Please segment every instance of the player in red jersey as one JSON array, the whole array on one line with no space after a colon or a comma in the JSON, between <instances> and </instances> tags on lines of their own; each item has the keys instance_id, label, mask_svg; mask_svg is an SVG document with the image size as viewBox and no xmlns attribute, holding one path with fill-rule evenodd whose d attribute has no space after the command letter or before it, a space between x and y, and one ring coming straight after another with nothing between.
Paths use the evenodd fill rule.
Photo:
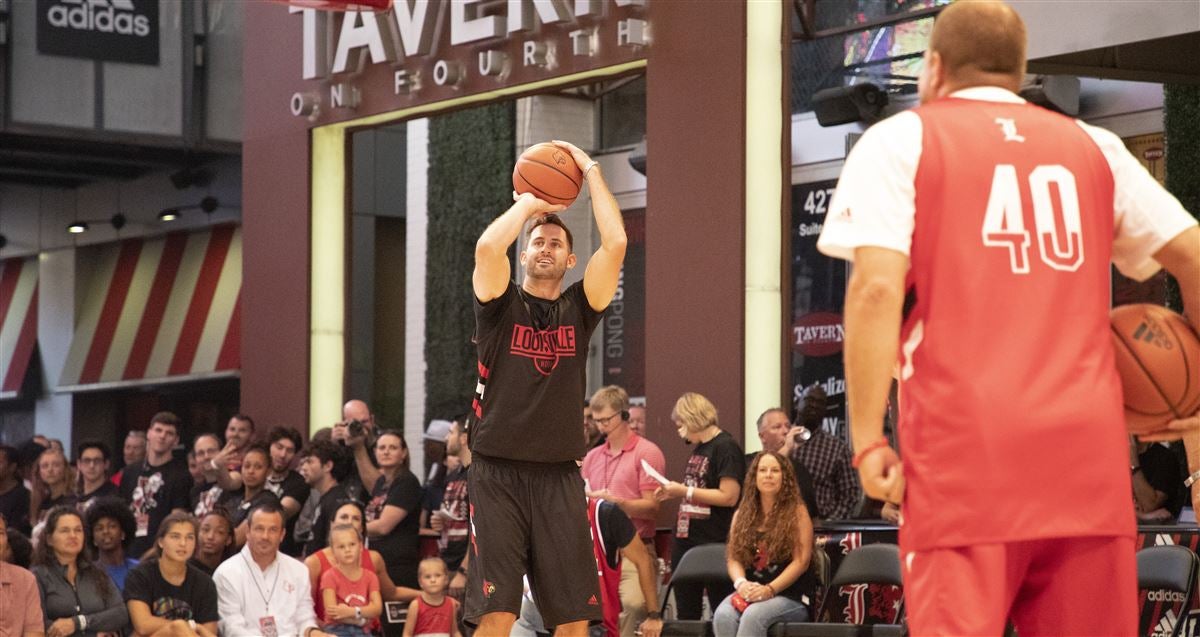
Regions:
<instances>
[{"instance_id":1,"label":"player in red jersey","mask_svg":"<svg viewBox=\"0 0 1200 637\"><path fill-rule=\"evenodd\" d=\"M904 504L900 538L908 614L913 635L1000 635L1010 617L1023 637L1034 635L1131 635L1136 630L1135 529L1120 383L1115 371L1109 333L1110 261L1131 277L1143 279L1164 267L1179 279L1193 324L1200 309L1200 229L1175 198L1162 189L1113 134L1026 103L1016 95L1025 70L1025 28L1019 16L1002 2L959 2L942 11L935 24L918 86L922 105L869 128L847 159L818 247L828 255L855 261L845 306L847 382L855 462L867 496ZM901 383L900 460L881 433L893 365L899 356Z\"/></svg>"}]
</instances>

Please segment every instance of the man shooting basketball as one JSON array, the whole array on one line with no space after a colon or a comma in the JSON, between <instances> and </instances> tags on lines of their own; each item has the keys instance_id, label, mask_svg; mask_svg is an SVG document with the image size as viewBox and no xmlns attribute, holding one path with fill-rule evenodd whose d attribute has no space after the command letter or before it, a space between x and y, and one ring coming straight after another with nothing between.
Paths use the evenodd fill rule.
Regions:
<instances>
[{"instance_id":1,"label":"man shooting basketball","mask_svg":"<svg viewBox=\"0 0 1200 637\"><path fill-rule=\"evenodd\" d=\"M528 573L533 596L548 626L558 626L557 635L586 635L589 621L599 621L602 617L583 483L576 461L585 455L578 408L584 399L587 344L616 290L627 244L621 214L596 162L570 143L554 142L581 169L587 183L602 244L589 261L582 280L562 290L563 275L576 264L571 233L555 213L563 209L525 193L485 230L477 242L473 277L479 381L470 436L473 460L468 487L470 495L470 552L465 616L484 635L507 635L520 612L524 573ZM519 287L512 279L507 251L530 220L529 242L518 258L526 273Z\"/></svg>"},{"instance_id":2,"label":"man shooting basketball","mask_svg":"<svg viewBox=\"0 0 1200 637\"><path fill-rule=\"evenodd\" d=\"M818 247L826 254L855 261L845 306L845 358L855 463L867 496L904 504L900 539L908 614L912 635L1001 635L1009 618L1022 635L1128 635L1136 633L1135 529L1122 403L1109 332L1109 262L1139 280L1164 267L1178 278L1193 325L1200 316L1200 229L1175 198L1162 189L1113 134L1031 105L1017 96L1025 68L1025 28L1019 16L1002 2L961 2L950 5L936 20L919 83L922 105L869 128L847 159ZM905 454L903 466L881 433L885 406L897 353L901 369L900 442Z\"/></svg>"}]
</instances>

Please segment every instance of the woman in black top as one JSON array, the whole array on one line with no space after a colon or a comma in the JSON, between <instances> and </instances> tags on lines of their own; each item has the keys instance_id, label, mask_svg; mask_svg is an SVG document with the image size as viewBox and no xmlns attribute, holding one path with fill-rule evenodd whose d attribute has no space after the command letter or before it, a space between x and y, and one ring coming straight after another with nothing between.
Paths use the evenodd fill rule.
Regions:
<instances>
[{"instance_id":1,"label":"woman in black top","mask_svg":"<svg viewBox=\"0 0 1200 637\"><path fill-rule=\"evenodd\" d=\"M419 559L419 509L422 490L417 479L408 468L408 449L400 433L388 430L380 433L375 444L376 457L381 475L371 491L371 499L366 508L367 530L370 548L381 554L389 574L396 585L417 588L417 566Z\"/></svg>"},{"instance_id":2,"label":"woman in black top","mask_svg":"<svg viewBox=\"0 0 1200 637\"><path fill-rule=\"evenodd\" d=\"M128 614L119 592L108 575L100 568L93 564L84 551L86 534L83 520L73 507L57 507L49 511L35 550L33 572L38 582L45 619L47 637L63 637L77 633L87 636L118 633L127 629L129 624Z\"/></svg>"},{"instance_id":3,"label":"woman in black top","mask_svg":"<svg viewBox=\"0 0 1200 637\"><path fill-rule=\"evenodd\" d=\"M790 461L779 453L763 452L755 456L744 484L744 496L734 516L727 546L727 569L737 591L724 599L714 613L713 624L716 637L758 637L766 634L771 624L781 621L807 621L809 596L815 585L815 577L808 573L813 549L813 526L801 497Z\"/></svg>"},{"instance_id":4,"label":"woman in black top","mask_svg":"<svg viewBox=\"0 0 1200 637\"><path fill-rule=\"evenodd\" d=\"M194 517L184 512L172 512L161 524L155 540L156 557L149 558L129 573L124 594L131 622L137 634L148 636L169 635L175 637L217 637L219 616L217 591L213 579L187 562L195 550L198 526Z\"/></svg>"},{"instance_id":5,"label":"woman in black top","mask_svg":"<svg viewBox=\"0 0 1200 637\"><path fill-rule=\"evenodd\" d=\"M250 510L263 501L274 501L278 506L280 498L265 487L271 464L269 450L263 445L253 445L244 452L241 471L243 486L241 493L227 491L226 508L234 525L235 539L235 547L242 547L245 543L249 527L247 517Z\"/></svg>"},{"instance_id":6,"label":"woman in black top","mask_svg":"<svg viewBox=\"0 0 1200 637\"><path fill-rule=\"evenodd\" d=\"M726 542L735 506L738 501L745 472L745 460L742 450L730 434L720 429L716 407L704 395L688 392L678 399L671 416L681 438L696 446L687 462L682 483L673 481L659 488L655 495L659 501L681 498L672 550L672 569L676 568L684 553L697 545ZM679 619L696 620L701 618L703 586L685 585L675 587ZM726 584L707 589L710 607L715 608L720 601L732 591Z\"/></svg>"},{"instance_id":7,"label":"woman in black top","mask_svg":"<svg viewBox=\"0 0 1200 637\"><path fill-rule=\"evenodd\" d=\"M234 531L233 524L226 510L220 507L216 507L200 518L198 538L194 554L188 563L201 570L211 577L219 565L233 553Z\"/></svg>"}]
</instances>

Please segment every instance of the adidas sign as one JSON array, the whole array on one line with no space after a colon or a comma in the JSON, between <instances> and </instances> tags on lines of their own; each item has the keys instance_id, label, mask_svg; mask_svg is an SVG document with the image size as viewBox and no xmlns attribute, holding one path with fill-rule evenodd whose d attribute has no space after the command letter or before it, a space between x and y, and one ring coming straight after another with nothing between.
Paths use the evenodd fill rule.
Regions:
<instances>
[{"instance_id":1,"label":"adidas sign","mask_svg":"<svg viewBox=\"0 0 1200 637\"><path fill-rule=\"evenodd\" d=\"M144 37L151 35L150 17L137 14L132 0L59 0L47 11L47 19L52 26L59 28Z\"/></svg>"},{"instance_id":2,"label":"adidas sign","mask_svg":"<svg viewBox=\"0 0 1200 637\"><path fill-rule=\"evenodd\" d=\"M1154 602L1159 602L1180 603L1186 601L1185 596L1183 593L1160 589L1148 591L1147 600Z\"/></svg>"}]
</instances>

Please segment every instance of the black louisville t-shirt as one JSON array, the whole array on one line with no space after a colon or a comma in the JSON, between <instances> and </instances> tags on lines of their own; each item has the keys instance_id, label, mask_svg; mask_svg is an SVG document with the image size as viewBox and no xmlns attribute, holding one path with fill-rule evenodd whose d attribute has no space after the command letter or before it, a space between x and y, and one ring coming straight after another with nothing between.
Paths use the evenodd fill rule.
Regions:
<instances>
[{"instance_id":1,"label":"black louisville t-shirt","mask_svg":"<svg viewBox=\"0 0 1200 637\"><path fill-rule=\"evenodd\" d=\"M127 555L140 556L152 546L154 537L162 520L174 509L189 510L189 491L192 480L186 461L180 458L175 458L161 466L151 467L144 461L125 468L120 487L120 496L130 503L136 522L135 536Z\"/></svg>"},{"instance_id":2,"label":"black louisville t-shirt","mask_svg":"<svg viewBox=\"0 0 1200 637\"><path fill-rule=\"evenodd\" d=\"M449 570L453 571L460 567L466 555L468 544L469 516L468 477L469 465L457 468L448 475L441 505L432 515L441 515L443 519L443 530L438 542L441 557L447 564Z\"/></svg>"},{"instance_id":3,"label":"black louisville t-shirt","mask_svg":"<svg viewBox=\"0 0 1200 637\"><path fill-rule=\"evenodd\" d=\"M475 415L477 420L470 432L471 450L486 456L524 461L550 463L574 461L586 455L580 406L586 391L585 376L588 341L604 313L594 311L588 303L581 281L569 286L558 299L551 301L531 296L511 282L501 296L485 304L475 303L477 346L481 394L476 394Z\"/></svg>"},{"instance_id":4,"label":"black louisville t-shirt","mask_svg":"<svg viewBox=\"0 0 1200 637\"><path fill-rule=\"evenodd\" d=\"M698 489L714 489L719 488L721 478L733 478L741 486L745 476L745 460L742 450L728 432L721 431L716 437L697 446L687 463L683 484ZM685 501L680 504L677 519L676 537L692 544L718 543L726 541L735 507L719 507Z\"/></svg>"},{"instance_id":5,"label":"black louisville t-shirt","mask_svg":"<svg viewBox=\"0 0 1200 637\"><path fill-rule=\"evenodd\" d=\"M189 563L184 580L179 587L166 581L161 575L157 558L151 558L133 568L126 577L124 596L126 601L136 600L146 603L155 617L171 620L193 620L200 624L219 621L217 593L214 582L210 576Z\"/></svg>"},{"instance_id":6,"label":"black louisville t-shirt","mask_svg":"<svg viewBox=\"0 0 1200 637\"><path fill-rule=\"evenodd\" d=\"M372 497L365 509L366 521L370 522L380 518L385 506L394 506L406 511L405 517L386 535L370 538L369 548L378 551L383 559L393 580L397 585L416 586L416 565L419 558L419 509L422 493L420 483L410 470L402 469L390 485L383 476L378 479L371 493Z\"/></svg>"}]
</instances>

